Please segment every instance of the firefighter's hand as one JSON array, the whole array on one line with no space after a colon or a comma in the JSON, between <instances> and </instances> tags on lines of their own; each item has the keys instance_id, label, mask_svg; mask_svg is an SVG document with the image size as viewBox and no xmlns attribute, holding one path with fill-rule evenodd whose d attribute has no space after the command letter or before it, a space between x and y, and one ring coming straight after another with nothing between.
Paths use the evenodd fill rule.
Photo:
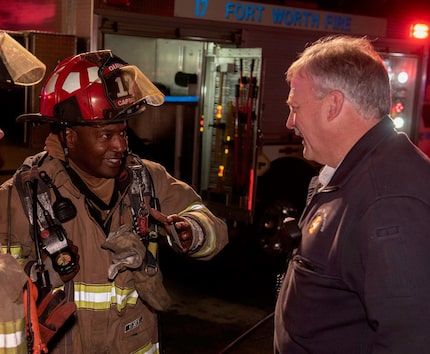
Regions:
<instances>
[{"instance_id":1,"label":"firefighter's hand","mask_svg":"<svg viewBox=\"0 0 430 354\"><path fill-rule=\"evenodd\" d=\"M191 226L187 219L183 217L176 214L172 214L167 216L153 208L150 209L150 214L154 219L163 224L164 224L167 231L173 239L172 241L178 243L178 241L182 252L188 252L192 244L193 239L193 235Z\"/></svg>"},{"instance_id":2,"label":"firefighter's hand","mask_svg":"<svg viewBox=\"0 0 430 354\"><path fill-rule=\"evenodd\" d=\"M0 284L2 284L0 292L1 292L1 301L8 303L9 301L15 303L20 303L22 300L22 290L27 281L27 276L18 262L12 255L8 254L3 254L0 249Z\"/></svg>"}]
</instances>

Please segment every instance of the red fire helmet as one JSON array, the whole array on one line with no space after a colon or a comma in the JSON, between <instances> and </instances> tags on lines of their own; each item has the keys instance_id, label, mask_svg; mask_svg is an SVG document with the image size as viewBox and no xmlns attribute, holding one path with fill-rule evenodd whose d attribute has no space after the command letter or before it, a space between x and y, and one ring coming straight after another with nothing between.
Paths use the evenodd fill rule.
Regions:
<instances>
[{"instance_id":1,"label":"red fire helmet","mask_svg":"<svg viewBox=\"0 0 430 354\"><path fill-rule=\"evenodd\" d=\"M80 54L67 58L60 62L46 80L41 91L40 106L40 113L24 114L17 118L18 122L26 121L54 123L69 125L106 124L128 119L137 115L145 110L145 105L160 106L164 101L164 96L148 78L134 65L130 65L115 55L109 50L102 50Z\"/></svg>"}]
</instances>

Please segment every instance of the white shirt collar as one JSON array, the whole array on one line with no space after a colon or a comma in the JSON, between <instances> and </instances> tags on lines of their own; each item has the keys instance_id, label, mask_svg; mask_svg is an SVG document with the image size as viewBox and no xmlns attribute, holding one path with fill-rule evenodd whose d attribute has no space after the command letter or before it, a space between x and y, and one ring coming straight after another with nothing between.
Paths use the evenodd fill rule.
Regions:
<instances>
[{"instance_id":1,"label":"white shirt collar","mask_svg":"<svg viewBox=\"0 0 430 354\"><path fill-rule=\"evenodd\" d=\"M327 165L325 165L321 170L318 177L319 179L319 181L322 186L321 188L323 188L327 186L334 174L337 168L334 168Z\"/></svg>"}]
</instances>

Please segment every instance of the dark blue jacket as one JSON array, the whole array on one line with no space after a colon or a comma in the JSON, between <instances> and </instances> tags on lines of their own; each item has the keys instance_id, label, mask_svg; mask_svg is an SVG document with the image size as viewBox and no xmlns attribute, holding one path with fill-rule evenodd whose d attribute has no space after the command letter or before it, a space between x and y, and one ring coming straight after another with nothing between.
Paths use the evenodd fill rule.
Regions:
<instances>
[{"instance_id":1,"label":"dark blue jacket","mask_svg":"<svg viewBox=\"0 0 430 354\"><path fill-rule=\"evenodd\" d=\"M328 186L313 196L303 214L300 223L302 237L299 248L295 251L279 296L275 313L275 350L287 354L305 353L320 354L383 354L421 354L430 352L430 161L413 145L405 134L395 132L391 119L385 118L373 128L353 147L334 174Z\"/></svg>"}]
</instances>

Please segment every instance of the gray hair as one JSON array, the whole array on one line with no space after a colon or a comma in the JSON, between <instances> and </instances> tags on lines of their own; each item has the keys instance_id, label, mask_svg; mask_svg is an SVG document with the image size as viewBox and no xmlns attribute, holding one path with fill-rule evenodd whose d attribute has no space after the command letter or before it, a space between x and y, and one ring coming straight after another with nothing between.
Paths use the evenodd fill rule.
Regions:
<instances>
[{"instance_id":1,"label":"gray hair","mask_svg":"<svg viewBox=\"0 0 430 354\"><path fill-rule=\"evenodd\" d=\"M322 98L331 90L340 90L359 113L368 119L373 118L381 118L390 113L391 103L391 90L388 72L381 57L367 38L357 38L346 36L329 36L320 39L309 46L302 52L297 60L291 65L286 73L286 81L290 83L294 75L305 75L313 81L317 97Z\"/></svg>"}]
</instances>

